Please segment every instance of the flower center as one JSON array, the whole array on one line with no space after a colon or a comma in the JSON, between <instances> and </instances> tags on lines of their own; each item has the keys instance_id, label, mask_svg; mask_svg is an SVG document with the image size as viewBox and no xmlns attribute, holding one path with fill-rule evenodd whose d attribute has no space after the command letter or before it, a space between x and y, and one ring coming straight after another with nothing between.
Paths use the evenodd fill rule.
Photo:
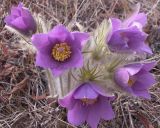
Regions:
<instances>
[{"instance_id":1,"label":"flower center","mask_svg":"<svg viewBox=\"0 0 160 128\"><path fill-rule=\"evenodd\" d=\"M120 34L124 41L125 41L126 44L126 46L129 40L127 36L126 37L126 33L122 32Z\"/></svg>"},{"instance_id":2,"label":"flower center","mask_svg":"<svg viewBox=\"0 0 160 128\"><path fill-rule=\"evenodd\" d=\"M56 60L62 62L69 58L71 55L71 47L67 45L69 44L66 43L59 43L55 45L52 50L52 57Z\"/></svg>"},{"instance_id":3,"label":"flower center","mask_svg":"<svg viewBox=\"0 0 160 128\"><path fill-rule=\"evenodd\" d=\"M93 99L92 99L85 98L81 99L82 103L86 105L94 104L97 100L97 98Z\"/></svg>"},{"instance_id":4,"label":"flower center","mask_svg":"<svg viewBox=\"0 0 160 128\"><path fill-rule=\"evenodd\" d=\"M136 82L134 80L130 79L128 80L128 84L130 87Z\"/></svg>"}]
</instances>

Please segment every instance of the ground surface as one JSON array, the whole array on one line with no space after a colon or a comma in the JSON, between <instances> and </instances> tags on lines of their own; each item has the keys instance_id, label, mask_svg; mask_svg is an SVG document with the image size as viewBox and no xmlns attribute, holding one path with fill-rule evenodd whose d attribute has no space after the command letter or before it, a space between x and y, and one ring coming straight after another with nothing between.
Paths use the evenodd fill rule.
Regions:
<instances>
[{"instance_id":1,"label":"ground surface","mask_svg":"<svg viewBox=\"0 0 160 128\"><path fill-rule=\"evenodd\" d=\"M3 20L10 8L12 4L17 4L20 0L0 0L0 128L64 128L72 128L73 126L66 122L66 114L64 109L59 107L59 106L55 100L48 101L45 99L48 94L47 82L43 70L34 66L34 58L35 56L18 47L18 37L5 29ZM132 11L132 7L136 4L138 0L24 0L24 4L34 12L40 13L54 25L60 22L66 25L71 22L77 21L85 27L89 31L95 28L103 19L111 16L123 19L129 15ZM157 85L150 89L152 98L150 101L139 99L134 99L130 97L121 97L117 98L113 105L116 113L116 118L111 121L101 121L98 128L160 128L160 87L158 83ZM148 38L148 42L154 52L155 59L158 60L160 47L160 28L158 28L160 21L160 4L159 0L139 0L141 4L141 10L148 14L148 23L145 30L149 35ZM159 70L160 66L158 65L153 71L159 80L160 71ZM85 124L79 128L88 128Z\"/></svg>"}]
</instances>

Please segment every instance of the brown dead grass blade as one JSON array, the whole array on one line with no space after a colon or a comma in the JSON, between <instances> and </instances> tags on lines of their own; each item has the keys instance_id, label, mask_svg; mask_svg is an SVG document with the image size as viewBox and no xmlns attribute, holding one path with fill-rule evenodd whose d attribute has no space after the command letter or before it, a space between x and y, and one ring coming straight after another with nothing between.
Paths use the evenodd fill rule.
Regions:
<instances>
[{"instance_id":1,"label":"brown dead grass blade","mask_svg":"<svg viewBox=\"0 0 160 128\"><path fill-rule=\"evenodd\" d=\"M20 82L14 86L10 93L12 94L18 92L16 91L23 90L25 87L26 89L28 78L28 77L25 78Z\"/></svg>"},{"instance_id":2,"label":"brown dead grass blade","mask_svg":"<svg viewBox=\"0 0 160 128\"><path fill-rule=\"evenodd\" d=\"M144 114L139 112L136 112L136 115L144 126L146 128L154 128L154 126L152 124Z\"/></svg>"},{"instance_id":3,"label":"brown dead grass blade","mask_svg":"<svg viewBox=\"0 0 160 128\"><path fill-rule=\"evenodd\" d=\"M47 95L45 92L44 94L43 94L39 96L32 96L32 99L37 101L40 100L46 99Z\"/></svg>"}]
</instances>

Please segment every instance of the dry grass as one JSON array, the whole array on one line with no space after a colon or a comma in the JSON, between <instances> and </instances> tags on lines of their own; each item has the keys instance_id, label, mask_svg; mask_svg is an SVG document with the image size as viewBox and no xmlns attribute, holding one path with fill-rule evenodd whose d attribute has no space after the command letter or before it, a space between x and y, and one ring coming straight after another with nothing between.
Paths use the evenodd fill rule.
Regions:
<instances>
[{"instance_id":1,"label":"dry grass","mask_svg":"<svg viewBox=\"0 0 160 128\"><path fill-rule=\"evenodd\" d=\"M55 128L72 128L73 126L66 122L66 111L58 105L56 100L52 99L45 99L48 94L47 82L43 70L34 66L34 56L26 51L22 50L18 47L18 37L4 29L4 25L3 19L9 10L12 4L17 4L19 0L1 0L0 3L0 74L0 127L5 128ZM138 0L67 0L23 0L24 4L34 12L40 13L46 19L51 21L53 26L58 23L66 24L79 22L87 31L92 31L103 19L111 16L123 19L130 14L133 6ZM119 96L113 104L116 114L116 118L111 121L101 121L99 128L160 128L160 86L158 84L151 89L152 100L151 101L139 99L134 99L130 97ZM144 30L149 34L148 41L159 60L160 39L160 28L158 28L160 21L160 4L159 0L140 0L142 5L141 10L148 14L148 24ZM156 76L159 81L160 68L159 64L154 71ZM80 127L86 128L86 125ZM73 29L77 29L76 27L72 27Z\"/></svg>"}]
</instances>

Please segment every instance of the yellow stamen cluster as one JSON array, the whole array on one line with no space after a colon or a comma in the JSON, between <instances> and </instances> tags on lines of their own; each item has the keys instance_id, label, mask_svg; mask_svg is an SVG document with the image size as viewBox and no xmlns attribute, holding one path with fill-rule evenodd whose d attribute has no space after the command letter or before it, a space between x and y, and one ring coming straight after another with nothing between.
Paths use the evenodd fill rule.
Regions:
<instances>
[{"instance_id":1,"label":"yellow stamen cluster","mask_svg":"<svg viewBox=\"0 0 160 128\"><path fill-rule=\"evenodd\" d=\"M98 100L96 99L92 99L85 98L81 99L82 103L86 105L93 104Z\"/></svg>"},{"instance_id":2,"label":"yellow stamen cluster","mask_svg":"<svg viewBox=\"0 0 160 128\"><path fill-rule=\"evenodd\" d=\"M134 83L135 81L131 79L128 80L128 85L131 87Z\"/></svg>"},{"instance_id":3,"label":"yellow stamen cluster","mask_svg":"<svg viewBox=\"0 0 160 128\"><path fill-rule=\"evenodd\" d=\"M52 57L56 60L62 62L69 58L71 55L71 47L67 45L69 44L66 43L59 43L55 45L52 50Z\"/></svg>"}]
</instances>

